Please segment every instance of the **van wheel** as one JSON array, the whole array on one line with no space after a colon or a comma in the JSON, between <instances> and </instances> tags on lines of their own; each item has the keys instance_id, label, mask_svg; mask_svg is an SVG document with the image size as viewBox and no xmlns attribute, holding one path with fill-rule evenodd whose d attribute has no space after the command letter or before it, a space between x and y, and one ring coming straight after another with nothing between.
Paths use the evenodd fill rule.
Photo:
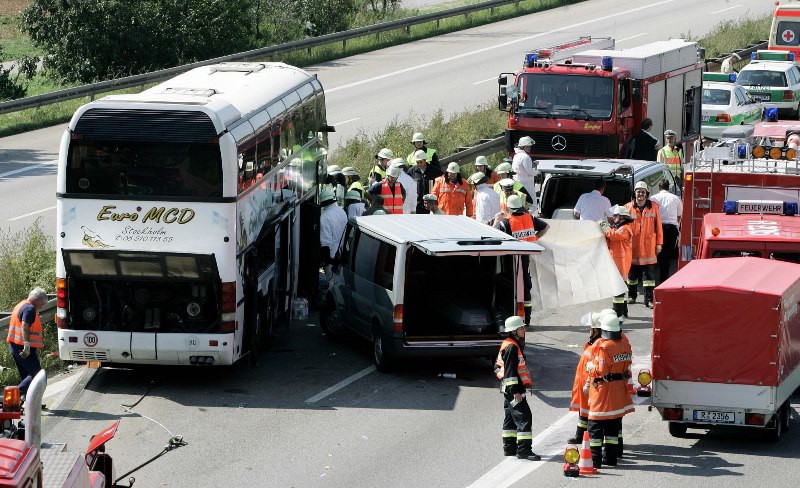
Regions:
<instances>
[{"instance_id":1,"label":"van wheel","mask_svg":"<svg viewBox=\"0 0 800 488\"><path fill-rule=\"evenodd\" d=\"M681 438L685 437L687 432L687 428L686 424L675 422L668 422L668 428L670 435L677 438Z\"/></svg>"},{"instance_id":2,"label":"van wheel","mask_svg":"<svg viewBox=\"0 0 800 488\"><path fill-rule=\"evenodd\" d=\"M781 406L781 417L782 425L784 433L788 432L790 429L791 407L788 400Z\"/></svg>"},{"instance_id":3,"label":"van wheel","mask_svg":"<svg viewBox=\"0 0 800 488\"><path fill-rule=\"evenodd\" d=\"M783 414L784 410L782 406L776 413L773 417L772 422L774 422L774 426L766 429L766 433L765 436L768 441L773 442L778 442L780 438L783 433L783 425L784 427Z\"/></svg>"},{"instance_id":4,"label":"van wheel","mask_svg":"<svg viewBox=\"0 0 800 488\"><path fill-rule=\"evenodd\" d=\"M341 337L345 334L346 330L340 319L339 315L334 302L332 296L328 295L324 306L320 313L320 326L324 334L331 339L336 339Z\"/></svg>"},{"instance_id":5,"label":"van wheel","mask_svg":"<svg viewBox=\"0 0 800 488\"><path fill-rule=\"evenodd\" d=\"M377 370L383 373L391 371L393 364L392 358L389 352L386 350L385 337L380 330L378 326L376 326L373 332L373 360Z\"/></svg>"}]
</instances>

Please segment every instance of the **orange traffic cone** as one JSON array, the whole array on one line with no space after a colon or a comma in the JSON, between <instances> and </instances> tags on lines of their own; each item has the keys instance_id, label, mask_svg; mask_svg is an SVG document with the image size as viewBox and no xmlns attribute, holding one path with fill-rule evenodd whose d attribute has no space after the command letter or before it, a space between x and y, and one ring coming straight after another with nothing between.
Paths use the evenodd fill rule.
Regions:
<instances>
[{"instance_id":1,"label":"orange traffic cone","mask_svg":"<svg viewBox=\"0 0 800 488\"><path fill-rule=\"evenodd\" d=\"M584 431L583 442L580 451L580 459L578 465L580 475L590 475L597 474L598 470L593 465L592 457L591 455L590 440L588 431Z\"/></svg>"}]
</instances>

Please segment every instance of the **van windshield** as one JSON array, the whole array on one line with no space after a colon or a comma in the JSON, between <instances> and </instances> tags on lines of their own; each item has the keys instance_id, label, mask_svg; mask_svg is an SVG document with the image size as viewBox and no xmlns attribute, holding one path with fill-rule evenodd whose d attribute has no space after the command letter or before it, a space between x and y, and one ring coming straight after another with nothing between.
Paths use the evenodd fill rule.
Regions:
<instances>
[{"instance_id":1,"label":"van windshield","mask_svg":"<svg viewBox=\"0 0 800 488\"><path fill-rule=\"evenodd\" d=\"M610 120L613 103L613 79L604 77L569 75L537 74L526 74L519 77L518 86L520 94L517 110L520 115L531 117L562 118L598 120Z\"/></svg>"}]
</instances>

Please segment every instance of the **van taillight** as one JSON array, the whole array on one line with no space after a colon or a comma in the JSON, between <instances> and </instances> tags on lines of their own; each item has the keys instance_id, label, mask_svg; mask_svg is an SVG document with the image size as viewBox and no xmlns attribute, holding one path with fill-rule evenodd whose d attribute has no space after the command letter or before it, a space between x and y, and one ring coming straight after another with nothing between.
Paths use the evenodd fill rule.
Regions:
<instances>
[{"instance_id":1,"label":"van taillight","mask_svg":"<svg viewBox=\"0 0 800 488\"><path fill-rule=\"evenodd\" d=\"M789 100L793 100L794 96L794 92L791 90L784 90L783 93L783 99L784 101Z\"/></svg>"},{"instance_id":2,"label":"van taillight","mask_svg":"<svg viewBox=\"0 0 800 488\"><path fill-rule=\"evenodd\" d=\"M516 315L524 319L525 319L525 317L524 302L517 302L516 313Z\"/></svg>"},{"instance_id":3,"label":"van taillight","mask_svg":"<svg viewBox=\"0 0 800 488\"><path fill-rule=\"evenodd\" d=\"M220 333L233 333L236 329L235 317L236 307L236 286L235 282L226 282L222 284L222 293L221 322Z\"/></svg>"},{"instance_id":4,"label":"van taillight","mask_svg":"<svg viewBox=\"0 0 800 488\"><path fill-rule=\"evenodd\" d=\"M683 420L683 408L665 408L663 414L664 420Z\"/></svg>"},{"instance_id":5,"label":"van taillight","mask_svg":"<svg viewBox=\"0 0 800 488\"><path fill-rule=\"evenodd\" d=\"M67 323L66 319L67 297L67 280L64 278L57 278L56 283L56 296L57 300L56 321L57 328L66 328Z\"/></svg>"},{"instance_id":6,"label":"van taillight","mask_svg":"<svg viewBox=\"0 0 800 488\"><path fill-rule=\"evenodd\" d=\"M403 332L403 305L397 305L394 307L393 320L393 330L396 332Z\"/></svg>"},{"instance_id":7,"label":"van taillight","mask_svg":"<svg viewBox=\"0 0 800 488\"><path fill-rule=\"evenodd\" d=\"M766 424L765 420L765 415L756 413L745 413L745 424L750 425L761 426ZM779 421L781 420L776 420Z\"/></svg>"}]
</instances>

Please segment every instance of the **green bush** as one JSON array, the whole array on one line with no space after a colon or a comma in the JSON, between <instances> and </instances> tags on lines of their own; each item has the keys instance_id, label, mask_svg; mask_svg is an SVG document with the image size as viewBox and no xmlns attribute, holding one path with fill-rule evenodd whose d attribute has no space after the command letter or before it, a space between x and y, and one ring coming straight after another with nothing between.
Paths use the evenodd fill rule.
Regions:
<instances>
[{"instance_id":1,"label":"green bush","mask_svg":"<svg viewBox=\"0 0 800 488\"><path fill-rule=\"evenodd\" d=\"M0 310L11 310L15 304L26 297L32 288L39 286L49 292L53 292L55 285L55 244L53 238L45 233L41 227L41 219L37 219L31 227L12 235L9 231L0 231Z\"/></svg>"}]
</instances>

